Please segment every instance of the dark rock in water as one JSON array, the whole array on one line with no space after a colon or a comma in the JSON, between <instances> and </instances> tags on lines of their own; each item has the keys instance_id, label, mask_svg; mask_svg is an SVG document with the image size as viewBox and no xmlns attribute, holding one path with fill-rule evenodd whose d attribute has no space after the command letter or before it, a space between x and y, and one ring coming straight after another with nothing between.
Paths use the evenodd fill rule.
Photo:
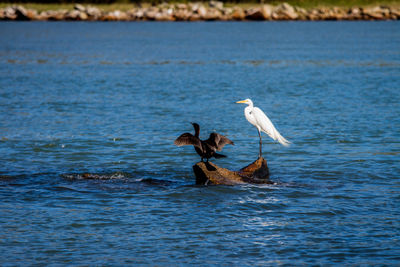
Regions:
<instances>
[{"instance_id":1,"label":"dark rock in water","mask_svg":"<svg viewBox=\"0 0 400 267\"><path fill-rule=\"evenodd\" d=\"M267 163L267 162L264 158L260 157L255 161L247 166L238 171L238 173L242 178L245 182L252 183L272 183L269 179L269 169Z\"/></svg>"},{"instance_id":2,"label":"dark rock in water","mask_svg":"<svg viewBox=\"0 0 400 267\"><path fill-rule=\"evenodd\" d=\"M199 162L192 167L196 177L196 184L215 184L232 185L248 183L259 184L270 184L274 183L269 180L269 171L266 160L261 157L254 162L238 171L232 171L218 166L210 162Z\"/></svg>"}]
</instances>

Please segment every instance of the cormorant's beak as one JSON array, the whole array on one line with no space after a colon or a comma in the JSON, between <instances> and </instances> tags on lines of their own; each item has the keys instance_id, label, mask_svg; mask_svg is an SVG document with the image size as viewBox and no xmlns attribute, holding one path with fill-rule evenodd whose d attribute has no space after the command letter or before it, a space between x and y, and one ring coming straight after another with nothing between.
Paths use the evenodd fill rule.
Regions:
<instances>
[{"instance_id":1,"label":"cormorant's beak","mask_svg":"<svg viewBox=\"0 0 400 267\"><path fill-rule=\"evenodd\" d=\"M246 100L241 100L243 101L238 101L235 103L246 103Z\"/></svg>"}]
</instances>

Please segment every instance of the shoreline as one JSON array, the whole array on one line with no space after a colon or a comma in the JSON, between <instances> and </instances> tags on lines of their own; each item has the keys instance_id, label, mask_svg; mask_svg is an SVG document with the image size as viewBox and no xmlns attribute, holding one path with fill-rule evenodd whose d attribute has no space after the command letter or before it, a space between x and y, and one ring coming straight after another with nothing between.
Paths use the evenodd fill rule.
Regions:
<instances>
[{"instance_id":1,"label":"shoreline","mask_svg":"<svg viewBox=\"0 0 400 267\"><path fill-rule=\"evenodd\" d=\"M267 4L254 6L246 8L238 6L228 7L224 6L223 2L211 1L208 4L198 3L161 4L156 6L140 7L131 6L133 7L126 11L117 10L107 11L94 6L89 5L75 4L72 9L48 10L40 11L33 9L27 8L22 5L12 5L0 9L0 20L5 21L98 21L297 21L311 21L344 20L352 21L359 20L400 20L400 7L382 5L366 7L352 7L348 8L340 7L327 7L311 8L307 9L284 3L275 6Z\"/></svg>"}]
</instances>

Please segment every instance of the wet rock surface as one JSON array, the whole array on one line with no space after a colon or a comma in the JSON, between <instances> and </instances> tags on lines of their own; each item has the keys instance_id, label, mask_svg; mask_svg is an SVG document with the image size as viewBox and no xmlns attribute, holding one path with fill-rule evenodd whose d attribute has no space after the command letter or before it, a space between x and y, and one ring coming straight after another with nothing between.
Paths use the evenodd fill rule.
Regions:
<instances>
[{"instance_id":1,"label":"wet rock surface","mask_svg":"<svg viewBox=\"0 0 400 267\"><path fill-rule=\"evenodd\" d=\"M269 171L266 160L261 157L252 163L238 171L232 171L221 167L211 162L199 162L192 167L196 177L196 184L211 185L211 184L218 185L233 185L249 183L256 184L273 184L273 182L269 180Z\"/></svg>"}]
</instances>

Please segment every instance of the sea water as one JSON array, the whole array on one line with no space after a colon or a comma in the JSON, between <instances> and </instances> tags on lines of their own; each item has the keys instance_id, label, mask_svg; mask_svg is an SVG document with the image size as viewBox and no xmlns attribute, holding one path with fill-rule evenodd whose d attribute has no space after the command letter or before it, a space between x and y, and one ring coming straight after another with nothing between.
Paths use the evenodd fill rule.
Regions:
<instances>
[{"instance_id":1,"label":"sea water","mask_svg":"<svg viewBox=\"0 0 400 267\"><path fill-rule=\"evenodd\" d=\"M198 22L194 23L118 22L0 22L0 261L2 265L62 264L71 265L222 265L226 266L311 265L398 265L400 259L400 23L393 22ZM263 134L263 155L268 163L274 185L196 186L192 166L200 159L192 147L176 147L172 143L181 133L193 131L190 121L201 125L200 137L206 139L213 130L235 141L235 146L226 145L221 153L228 157L211 161L222 167L237 170L255 160L258 155L258 132L246 120L243 113L244 106L234 102L249 98L266 113L283 136L293 143L287 149Z\"/></svg>"}]
</instances>

